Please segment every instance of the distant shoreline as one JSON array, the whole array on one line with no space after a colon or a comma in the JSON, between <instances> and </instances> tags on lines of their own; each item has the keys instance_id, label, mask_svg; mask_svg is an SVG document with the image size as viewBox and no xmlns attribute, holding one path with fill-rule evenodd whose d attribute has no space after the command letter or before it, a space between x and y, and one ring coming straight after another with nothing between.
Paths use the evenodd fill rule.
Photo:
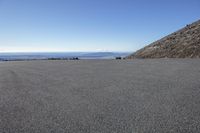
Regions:
<instances>
[{"instance_id":1,"label":"distant shoreline","mask_svg":"<svg viewBox=\"0 0 200 133\"><path fill-rule=\"evenodd\" d=\"M46 53L0 53L0 61L21 61L38 60L72 60L89 59L116 59L114 58L119 57L123 58L130 54L130 52L67 52L63 53L49 52L50 53L44 52Z\"/></svg>"}]
</instances>

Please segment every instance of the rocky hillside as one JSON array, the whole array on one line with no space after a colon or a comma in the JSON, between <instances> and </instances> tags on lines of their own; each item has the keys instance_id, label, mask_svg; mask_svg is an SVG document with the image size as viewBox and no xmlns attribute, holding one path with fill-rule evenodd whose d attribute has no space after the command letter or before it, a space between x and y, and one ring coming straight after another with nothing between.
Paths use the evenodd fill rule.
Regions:
<instances>
[{"instance_id":1,"label":"rocky hillside","mask_svg":"<svg viewBox=\"0 0 200 133\"><path fill-rule=\"evenodd\" d=\"M200 56L200 20L188 25L182 29L178 30L178 31L171 34L141 49L137 51L131 55L126 58L130 58L128 59L137 58L199 58Z\"/></svg>"}]
</instances>

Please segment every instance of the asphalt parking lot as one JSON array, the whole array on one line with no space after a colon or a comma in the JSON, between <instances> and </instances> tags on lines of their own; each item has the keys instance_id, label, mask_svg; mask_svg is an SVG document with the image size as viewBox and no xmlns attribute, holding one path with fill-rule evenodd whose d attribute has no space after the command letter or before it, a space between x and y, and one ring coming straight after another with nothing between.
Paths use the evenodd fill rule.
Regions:
<instances>
[{"instance_id":1,"label":"asphalt parking lot","mask_svg":"<svg viewBox=\"0 0 200 133\"><path fill-rule=\"evenodd\" d=\"M196 133L200 132L200 59L152 59L148 60L90 60L68 61L32 61L4 62L0 63L0 132L3 133L166 133L170 132L175 133Z\"/></svg>"}]
</instances>

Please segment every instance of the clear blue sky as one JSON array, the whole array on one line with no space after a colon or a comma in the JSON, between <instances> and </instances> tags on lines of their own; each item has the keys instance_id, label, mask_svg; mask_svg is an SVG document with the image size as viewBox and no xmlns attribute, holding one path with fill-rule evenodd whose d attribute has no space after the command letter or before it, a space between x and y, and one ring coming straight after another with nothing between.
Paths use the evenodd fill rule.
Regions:
<instances>
[{"instance_id":1,"label":"clear blue sky","mask_svg":"<svg viewBox=\"0 0 200 133\"><path fill-rule=\"evenodd\" d=\"M181 28L187 24L200 19L200 0L0 0L0 52L18 52L67 51L134 51L168 34Z\"/></svg>"}]
</instances>

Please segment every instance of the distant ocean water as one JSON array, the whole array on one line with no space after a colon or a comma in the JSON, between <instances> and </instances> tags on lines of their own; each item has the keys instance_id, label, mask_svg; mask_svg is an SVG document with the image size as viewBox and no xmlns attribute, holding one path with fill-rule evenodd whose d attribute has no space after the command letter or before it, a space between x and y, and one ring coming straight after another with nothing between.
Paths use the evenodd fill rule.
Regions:
<instances>
[{"instance_id":1,"label":"distant ocean water","mask_svg":"<svg viewBox=\"0 0 200 133\"><path fill-rule=\"evenodd\" d=\"M40 59L57 58L69 58L78 57L80 59L114 59L116 57L124 57L130 54L129 52L68 52L56 53L50 52L48 53L0 53L0 61L11 60L29 60Z\"/></svg>"}]
</instances>

